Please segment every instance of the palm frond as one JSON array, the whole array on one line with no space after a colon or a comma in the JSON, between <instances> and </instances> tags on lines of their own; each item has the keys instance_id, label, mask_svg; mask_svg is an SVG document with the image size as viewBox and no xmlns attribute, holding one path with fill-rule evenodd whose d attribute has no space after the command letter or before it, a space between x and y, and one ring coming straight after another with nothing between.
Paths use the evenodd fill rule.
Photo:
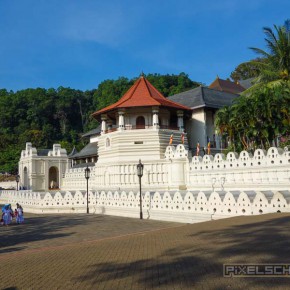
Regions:
<instances>
[{"instance_id":1,"label":"palm frond","mask_svg":"<svg viewBox=\"0 0 290 290\"><path fill-rule=\"evenodd\" d=\"M270 54L261 49L252 47L250 47L248 48L254 51L254 52L261 55L266 58L267 58L271 55Z\"/></svg>"},{"instance_id":2,"label":"palm frond","mask_svg":"<svg viewBox=\"0 0 290 290\"><path fill-rule=\"evenodd\" d=\"M277 43L277 39L272 29L268 27L264 27L263 30L267 38L270 41L274 44L275 43ZM277 31L277 28L275 24L274 26L276 31Z\"/></svg>"}]
</instances>

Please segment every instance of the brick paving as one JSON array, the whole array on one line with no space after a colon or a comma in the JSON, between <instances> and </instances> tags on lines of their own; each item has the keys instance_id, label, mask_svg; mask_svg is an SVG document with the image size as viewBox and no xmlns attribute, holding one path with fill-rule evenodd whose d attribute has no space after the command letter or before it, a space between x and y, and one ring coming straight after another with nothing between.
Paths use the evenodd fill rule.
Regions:
<instances>
[{"instance_id":1,"label":"brick paving","mask_svg":"<svg viewBox=\"0 0 290 290\"><path fill-rule=\"evenodd\" d=\"M184 224L98 215L31 215L26 215L26 223L22 225L13 225L6 227L0 227L0 289L263 289L267 288L286 289L290 287L290 278L223 278L223 263L290 263L290 214L274 214L246 217L239 217L196 224Z\"/></svg>"}]
</instances>

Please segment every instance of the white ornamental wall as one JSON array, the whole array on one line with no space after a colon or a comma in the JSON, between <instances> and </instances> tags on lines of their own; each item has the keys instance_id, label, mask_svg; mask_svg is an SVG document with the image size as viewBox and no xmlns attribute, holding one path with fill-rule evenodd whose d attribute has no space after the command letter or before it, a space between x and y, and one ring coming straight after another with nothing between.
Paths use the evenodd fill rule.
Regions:
<instances>
[{"instance_id":1,"label":"white ornamental wall","mask_svg":"<svg viewBox=\"0 0 290 290\"><path fill-rule=\"evenodd\" d=\"M145 219L151 219L192 223L241 215L256 215L265 213L290 212L290 190L283 191L175 191L159 191L155 192L145 191L142 195L142 211ZM23 206L24 212L43 213L77 213L86 212L86 191L63 191L54 193L50 192L43 193L28 191L0 191L0 203L11 203L14 208L17 202ZM135 191L117 191L89 191L89 205L90 213L132 217L139 218L140 207L139 198L139 192Z\"/></svg>"},{"instance_id":2,"label":"white ornamental wall","mask_svg":"<svg viewBox=\"0 0 290 290\"><path fill-rule=\"evenodd\" d=\"M7 189L15 189L17 188L17 184L15 180L13 181L6 181L0 182L0 188Z\"/></svg>"},{"instance_id":3,"label":"white ornamental wall","mask_svg":"<svg viewBox=\"0 0 290 290\"><path fill-rule=\"evenodd\" d=\"M89 182L89 188L94 190L103 189L107 190L120 189L131 189L139 188L139 180L137 174L137 160L136 163L127 163L111 164L107 165L103 164L97 164L90 168L91 172ZM169 162L164 159L163 160L148 162L143 162L144 166L144 170L142 180L142 187L145 189L168 189L168 166ZM85 167L81 168L71 168L66 171L62 189L65 190L75 190L86 189L86 181L84 173Z\"/></svg>"},{"instance_id":4,"label":"white ornamental wall","mask_svg":"<svg viewBox=\"0 0 290 290\"><path fill-rule=\"evenodd\" d=\"M216 154L215 156L207 155L203 157L198 156L194 156L189 164L189 179L186 187L191 190L196 189L234 189L261 190L290 189L290 151L279 148L271 147L267 152L261 149L256 150L253 156L244 150L238 155L232 152L225 156L222 154Z\"/></svg>"},{"instance_id":5,"label":"white ornamental wall","mask_svg":"<svg viewBox=\"0 0 290 290\"><path fill-rule=\"evenodd\" d=\"M188 155L188 152L182 144L175 146L167 146L165 154L165 159L161 160L144 162L144 175L142 179L142 186L144 189L161 190L228 190L281 190L290 188L290 152L279 148L271 148L266 152L260 149L256 150L252 157L248 152L244 151L239 155L233 152L229 153L225 157L222 153L214 156L208 155L203 157L195 156L191 159ZM97 164L91 168L91 176L89 180L89 188L93 190L99 190L134 189L138 188L139 182L136 171L136 163ZM84 168L73 168L66 171L62 190L75 190L86 189L86 180L84 177Z\"/></svg>"}]
</instances>

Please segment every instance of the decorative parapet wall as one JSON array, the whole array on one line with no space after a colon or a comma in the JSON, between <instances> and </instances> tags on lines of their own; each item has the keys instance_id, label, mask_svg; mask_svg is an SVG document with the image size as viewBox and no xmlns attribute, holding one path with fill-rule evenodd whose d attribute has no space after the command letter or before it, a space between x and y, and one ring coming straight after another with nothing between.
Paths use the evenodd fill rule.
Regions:
<instances>
[{"instance_id":1,"label":"decorative parapet wall","mask_svg":"<svg viewBox=\"0 0 290 290\"><path fill-rule=\"evenodd\" d=\"M280 148L270 147L267 152L261 149L256 150L253 156L246 151L242 151L239 156L235 152L228 153L226 157L222 154L216 154L214 157L210 155L205 155L204 157L194 156L189 164L189 176L188 189L198 188L201 189L205 188L228 189L240 188L249 189L267 189L290 188L290 151L284 150Z\"/></svg>"},{"instance_id":2,"label":"decorative parapet wall","mask_svg":"<svg viewBox=\"0 0 290 290\"><path fill-rule=\"evenodd\" d=\"M139 181L136 168L138 161L135 163L119 163L106 165L97 163L94 167L90 167L91 173L89 181L89 188L93 190L102 189L108 190L109 189L132 189L139 188ZM142 181L142 187L157 190L155 188L168 189L168 161L164 160L152 162L144 162L144 171ZM62 189L65 190L77 190L86 188L86 180L84 176L84 171L85 167L81 168L71 168L66 171Z\"/></svg>"},{"instance_id":3,"label":"decorative parapet wall","mask_svg":"<svg viewBox=\"0 0 290 290\"><path fill-rule=\"evenodd\" d=\"M165 153L165 159L170 160L175 159L186 158L186 160L189 156L188 153L189 155L188 151L183 144L180 144L176 146L177 147L170 145L171 146L167 146Z\"/></svg>"},{"instance_id":4,"label":"decorative parapet wall","mask_svg":"<svg viewBox=\"0 0 290 290\"><path fill-rule=\"evenodd\" d=\"M282 191L174 191L153 192L147 191L143 194L142 205L143 216L147 219L152 219L193 223L213 219L217 219L241 215L255 215L265 213L286 212L290 212L290 190ZM29 191L0 191L0 203L11 203L13 208L19 202L23 207L25 212L42 213L75 213L86 212L86 191L78 191L46 192L42 193ZM89 203L90 213L135 217L139 218L139 193L135 191L89 191Z\"/></svg>"},{"instance_id":5,"label":"decorative parapet wall","mask_svg":"<svg viewBox=\"0 0 290 290\"><path fill-rule=\"evenodd\" d=\"M34 147L32 147L32 143L28 142L27 141L25 150L22 150L21 153L21 158L31 157L33 156L37 156L37 149Z\"/></svg>"},{"instance_id":6,"label":"decorative parapet wall","mask_svg":"<svg viewBox=\"0 0 290 290\"><path fill-rule=\"evenodd\" d=\"M232 152L226 156L222 154L191 157L185 147L181 144L176 147L170 145L166 149L164 159L144 162L144 174L142 179L143 199L143 218L184 222L196 222L233 216L290 211L290 151L279 148L270 148L267 152L258 148L252 155L245 151L238 155ZM91 171L89 182L89 202L90 212L95 213L124 216L139 217L139 181L136 172L137 163L124 163L100 164L90 167ZM0 191L0 203L11 203L14 207L17 202L23 205L26 212L44 213L65 212L63 213L86 212L86 181L83 168L66 169L62 191L55 192L21 191ZM48 168L59 166L59 162L52 165L52 160L65 157L58 146L54 146L53 150L49 151L46 165L34 164L31 167L27 166L28 172L32 172L31 178L38 181L42 178L45 184L49 179ZM24 156L34 156L35 150L28 143ZM59 175L63 172L64 166L59 169ZM40 157L42 162L44 157Z\"/></svg>"},{"instance_id":7,"label":"decorative parapet wall","mask_svg":"<svg viewBox=\"0 0 290 290\"><path fill-rule=\"evenodd\" d=\"M67 153L65 149L61 148L61 145L59 144L54 144L53 147L53 149L48 151L47 156L50 157L67 157ZM27 141L25 150L22 150L21 153L21 158L33 157L37 157L38 156L37 149L34 147L32 147L32 143L28 142Z\"/></svg>"},{"instance_id":8,"label":"decorative parapet wall","mask_svg":"<svg viewBox=\"0 0 290 290\"><path fill-rule=\"evenodd\" d=\"M53 146L53 150L51 150L48 152L48 156L61 157L67 157L67 154L66 149L63 148L62 149L60 144L54 144Z\"/></svg>"},{"instance_id":9,"label":"decorative parapet wall","mask_svg":"<svg viewBox=\"0 0 290 290\"><path fill-rule=\"evenodd\" d=\"M253 156L244 150L240 155L232 152L228 153L226 157L224 154L216 154L215 156L207 155L203 157L195 156L190 159L189 153L183 145L179 144L178 146L167 146L165 153L165 159L153 161L144 162L144 174L142 180L142 187L146 190L221 190L274 190L290 188L290 152L279 148L270 148L267 152L263 150L259 149L255 151ZM91 176L89 180L89 188L92 190L125 190L138 188L139 182L136 172L136 163L97 164L91 168ZM71 168L66 171L62 190L78 190L86 188L86 180L84 177L84 168Z\"/></svg>"}]
</instances>

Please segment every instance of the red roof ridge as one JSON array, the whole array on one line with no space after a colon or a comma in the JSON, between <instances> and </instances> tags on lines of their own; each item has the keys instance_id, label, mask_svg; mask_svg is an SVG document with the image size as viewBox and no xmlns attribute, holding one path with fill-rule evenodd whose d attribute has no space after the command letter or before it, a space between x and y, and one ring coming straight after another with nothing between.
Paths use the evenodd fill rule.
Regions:
<instances>
[{"instance_id":1,"label":"red roof ridge","mask_svg":"<svg viewBox=\"0 0 290 290\"><path fill-rule=\"evenodd\" d=\"M147 89L149 93L149 95L153 98L152 94L147 83L147 80L143 77L145 76L141 76L141 78L143 78Z\"/></svg>"},{"instance_id":2,"label":"red roof ridge","mask_svg":"<svg viewBox=\"0 0 290 290\"><path fill-rule=\"evenodd\" d=\"M166 98L142 75L127 91L117 102L102 109L92 114L92 116L96 116L114 109L120 108L139 107L156 106L175 107L176 109L187 110L191 110L191 108L182 105L174 102Z\"/></svg>"},{"instance_id":3,"label":"red roof ridge","mask_svg":"<svg viewBox=\"0 0 290 290\"><path fill-rule=\"evenodd\" d=\"M131 99L134 93L137 90L138 86L139 82L140 84L141 78L144 78L142 75L133 85L125 94L121 97L119 101L121 101L126 94L130 91L130 89L135 88L132 91L132 92L128 97L127 99L124 98L123 102L120 102L120 104L121 104L130 99Z\"/></svg>"}]
</instances>

